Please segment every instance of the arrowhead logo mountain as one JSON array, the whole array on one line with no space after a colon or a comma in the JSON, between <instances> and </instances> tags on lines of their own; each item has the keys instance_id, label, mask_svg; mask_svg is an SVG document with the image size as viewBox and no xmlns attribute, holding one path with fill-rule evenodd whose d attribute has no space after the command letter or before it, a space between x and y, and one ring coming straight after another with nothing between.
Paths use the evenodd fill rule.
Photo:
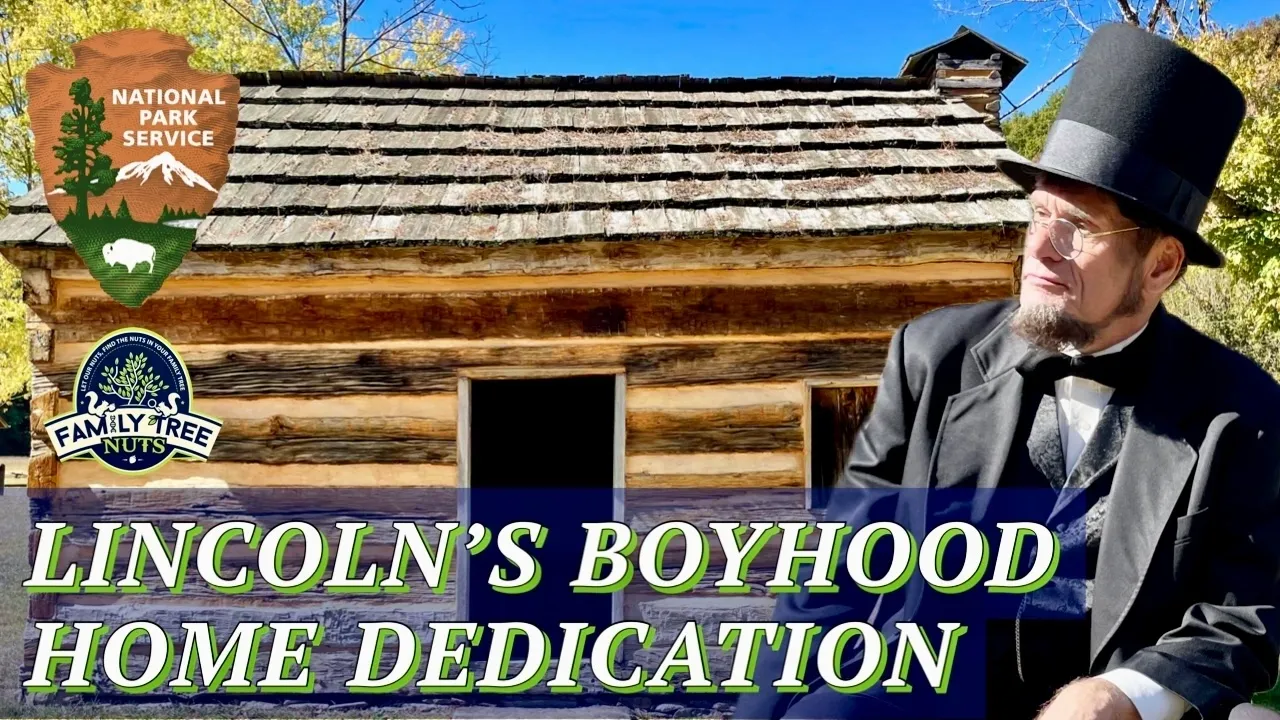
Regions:
<instances>
[{"instance_id":1,"label":"arrowhead logo mountain","mask_svg":"<svg viewBox=\"0 0 1280 720\"><path fill-rule=\"evenodd\" d=\"M153 30L125 30L93 37L72 46L76 66L69 69L44 63L27 73L30 119L36 142L36 154L50 210L93 276L110 296L128 307L139 307L179 265L194 242L201 219L211 210L229 170L228 154L234 142L240 86L233 75L199 72L187 64L193 49L184 38Z\"/></svg>"}]
</instances>

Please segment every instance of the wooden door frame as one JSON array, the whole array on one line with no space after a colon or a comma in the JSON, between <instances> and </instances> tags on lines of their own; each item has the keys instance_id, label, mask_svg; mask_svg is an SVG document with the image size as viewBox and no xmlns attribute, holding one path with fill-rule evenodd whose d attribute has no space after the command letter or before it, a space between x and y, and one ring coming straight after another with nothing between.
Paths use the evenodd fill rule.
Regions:
<instances>
[{"instance_id":1,"label":"wooden door frame","mask_svg":"<svg viewBox=\"0 0 1280 720\"><path fill-rule=\"evenodd\" d=\"M615 377L614 397L613 478L613 521L625 522L624 503L621 491L625 490L626 464L625 440L626 436L626 368L610 366L597 368L569 367L486 367L468 368L459 372L457 396L457 503L458 519L464 529L470 525L471 510L469 493L463 491L471 488L470 461L471 380L522 379L539 379L610 375ZM465 547L467 537L465 532L459 539L455 550L456 564L456 617L458 621L466 621L469 614L469 566L470 554ZM611 593L611 623L622 622L624 609L624 589Z\"/></svg>"},{"instance_id":2,"label":"wooden door frame","mask_svg":"<svg viewBox=\"0 0 1280 720\"><path fill-rule=\"evenodd\" d=\"M803 438L804 506L806 510L812 511L813 488L812 465L813 442L812 437L812 391L816 388L852 388L877 387L881 379L881 375L858 375L858 376L823 378L809 378L804 380L803 415Z\"/></svg>"}]
</instances>

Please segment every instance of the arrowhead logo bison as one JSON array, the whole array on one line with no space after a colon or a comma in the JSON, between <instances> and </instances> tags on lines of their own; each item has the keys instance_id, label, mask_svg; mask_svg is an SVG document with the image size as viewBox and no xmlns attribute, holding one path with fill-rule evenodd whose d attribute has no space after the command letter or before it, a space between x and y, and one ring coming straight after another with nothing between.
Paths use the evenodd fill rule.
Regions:
<instances>
[{"instance_id":1,"label":"arrowhead logo bison","mask_svg":"<svg viewBox=\"0 0 1280 720\"><path fill-rule=\"evenodd\" d=\"M31 124L35 136L37 160L50 210L102 289L125 306L138 307L157 290L191 248L201 219L211 210L229 169L228 153L234 142L240 86L233 75L200 72L187 65L193 47L181 37L150 30L125 30L93 37L72 46L76 64L70 69L44 63L27 73Z\"/></svg>"}]
</instances>

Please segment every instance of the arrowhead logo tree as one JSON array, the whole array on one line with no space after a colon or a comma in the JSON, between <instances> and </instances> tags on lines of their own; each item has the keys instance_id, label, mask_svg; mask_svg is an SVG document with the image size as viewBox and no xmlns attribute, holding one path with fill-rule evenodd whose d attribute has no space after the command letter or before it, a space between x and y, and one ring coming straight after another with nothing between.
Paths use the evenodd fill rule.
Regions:
<instances>
[{"instance_id":1,"label":"arrowhead logo tree","mask_svg":"<svg viewBox=\"0 0 1280 720\"><path fill-rule=\"evenodd\" d=\"M75 107L61 117L62 138L54 147L54 154L61 162L56 172L65 178L58 187L76 199L75 215L80 218L89 218L88 195L100 196L115 185L116 177L111 158L102 152L101 147L112 138L111 133L104 131L102 125L105 115L104 99L93 100L91 87L88 78L80 78L72 83L70 91Z\"/></svg>"},{"instance_id":2,"label":"arrowhead logo tree","mask_svg":"<svg viewBox=\"0 0 1280 720\"><path fill-rule=\"evenodd\" d=\"M36 154L50 210L94 277L109 295L130 308L139 306L158 289L191 248L201 219L211 210L229 169L228 154L234 142L240 86L233 75L198 72L187 64L193 50L185 39L156 30L125 30L93 37L72 46L76 66L69 69L44 63L27 73L31 122L36 141Z\"/></svg>"}]
</instances>

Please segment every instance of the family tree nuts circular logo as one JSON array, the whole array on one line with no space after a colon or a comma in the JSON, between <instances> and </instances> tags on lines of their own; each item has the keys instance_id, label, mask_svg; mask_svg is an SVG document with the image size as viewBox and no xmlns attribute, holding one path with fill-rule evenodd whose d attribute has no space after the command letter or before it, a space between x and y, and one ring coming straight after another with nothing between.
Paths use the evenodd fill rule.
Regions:
<instances>
[{"instance_id":1,"label":"family tree nuts circular logo","mask_svg":"<svg viewBox=\"0 0 1280 720\"><path fill-rule=\"evenodd\" d=\"M201 219L211 210L228 173L238 114L239 84L234 75L196 71L187 64L194 49L184 38L154 30L124 30L92 37L72 46L75 62L71 69L44 63L31 69L26 77L36 157L50 211L100 286L114 299L129 307L139 307L180 263L192 245Z\"/></svg>"},{"instance_id":2,"label":"family tree nuts circular logo","mask_svg":"<svg viewBox=\"0 0 1280 720\"><path fill-rule=\"evenodd\" d=\"M116 330L99 340L82 363L74 381L74 411L50 419L45 425L57 460L94 456L110 469L127 474L144 473L156 469L173 457L206 461L222 426L219 420L193 412L190 376L180 357L163 337L139 327Z\"/></svg>"}]
</instances>

